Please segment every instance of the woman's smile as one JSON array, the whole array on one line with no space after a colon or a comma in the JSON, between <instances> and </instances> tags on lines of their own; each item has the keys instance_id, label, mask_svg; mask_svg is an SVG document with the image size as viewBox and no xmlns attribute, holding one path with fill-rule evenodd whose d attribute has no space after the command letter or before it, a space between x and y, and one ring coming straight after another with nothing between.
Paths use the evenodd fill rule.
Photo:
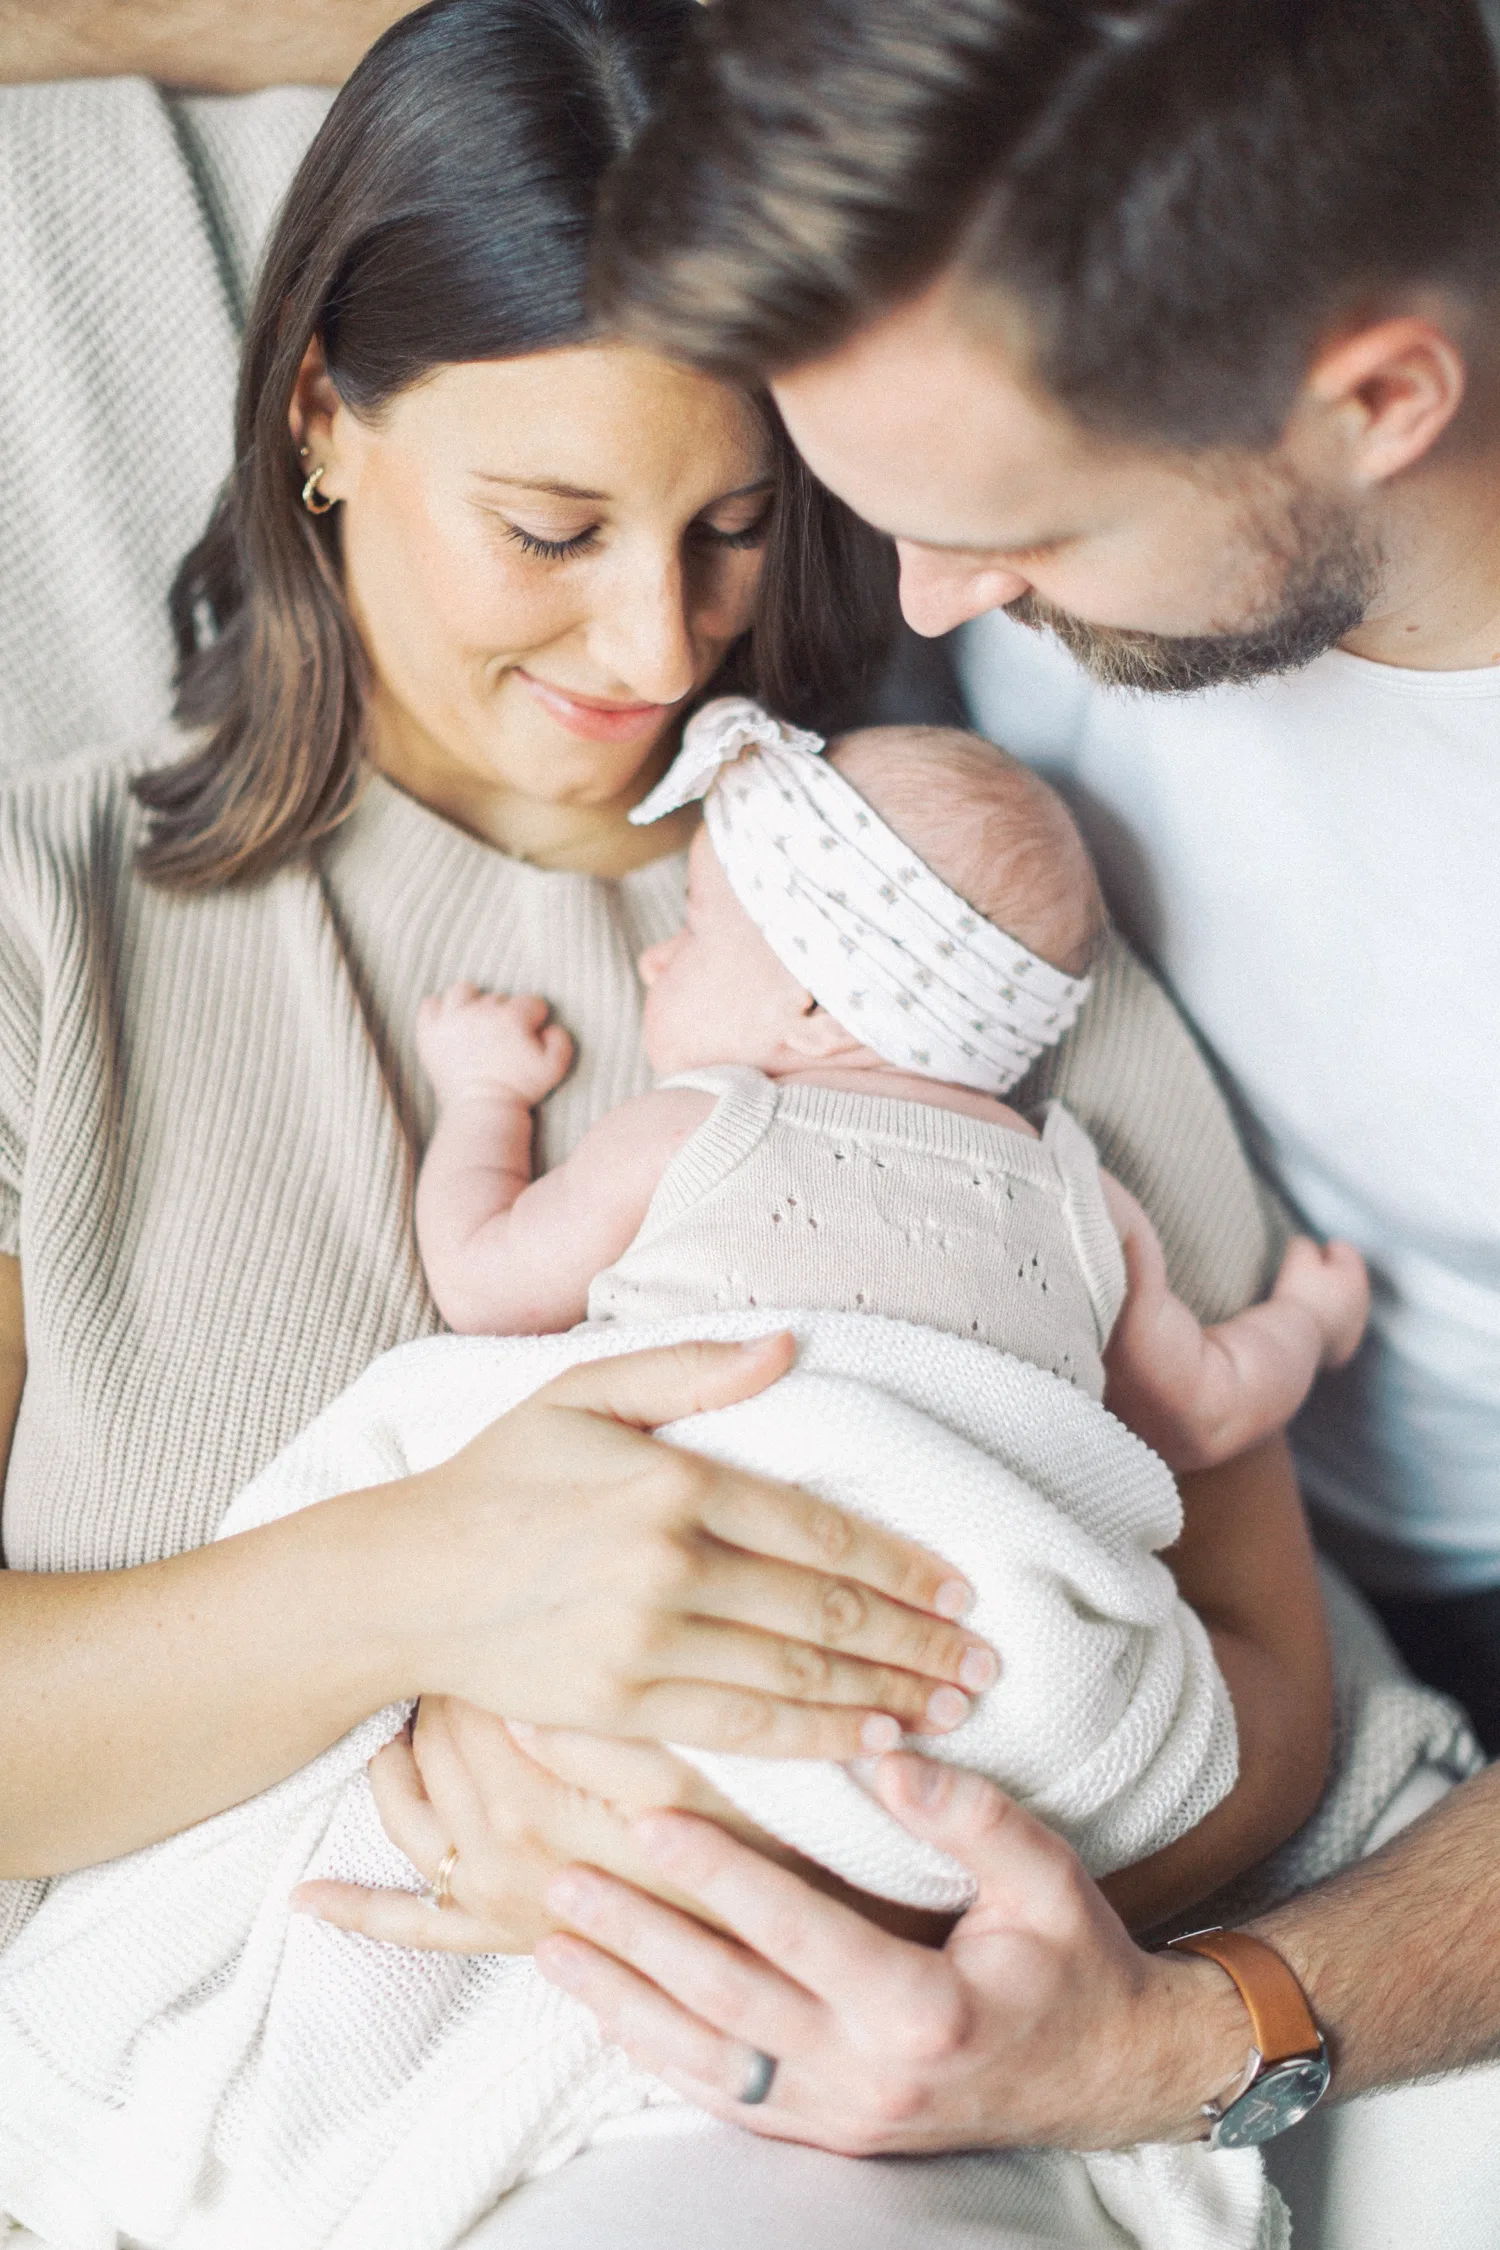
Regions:
<instances>
[{"instance_id":1,"label":"woman's smile","mask_svg":"<svg viewBox=\"0 0 1500 2250\"><path fill-rule=\"evenodd\" d=\"M569 732L585 740L615 743L627 742L656 731L675 706L663 703L610 701L580 693L541 679L517 664L511 671L548 714Z\"/></svg>"}]
</instances>

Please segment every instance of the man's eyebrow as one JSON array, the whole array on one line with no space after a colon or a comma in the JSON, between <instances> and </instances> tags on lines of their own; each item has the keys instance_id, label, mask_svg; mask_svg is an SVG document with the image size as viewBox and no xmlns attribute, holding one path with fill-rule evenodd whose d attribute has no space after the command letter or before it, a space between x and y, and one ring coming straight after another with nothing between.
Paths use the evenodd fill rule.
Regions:
<instances>
[{"instance_id":1,"label":"man's eyebrow","mask_svg":"<svg viewBox=\"0 0 1500 2250\"><path fill-rule=\"evenodd\" d=\"M925 538L918 534L897 531L888 535L900 543L924 548L929 552L1000 559L1013 556L1027 556L1048 551L1069 544L1081 535L1076 532L1053 531L1026 540L990 541L943 541Z\"/></svg>"},{"instance_id":2,"label":"man's eyebrow","mask_svg":"<svg viewBox=\"0 0 1500 2250\"><path fill-rule=\"evenodd\" d=\"M549 496L595 503L607 503L611 496L604 492L579 487L558 479L521 477L504 472L475 470L477 481L545 494ZM771 488L776 480L768 473L733 490L716 495L705 506L717 506L742 497L748 497Z\"/></svg>"}]
</instances>

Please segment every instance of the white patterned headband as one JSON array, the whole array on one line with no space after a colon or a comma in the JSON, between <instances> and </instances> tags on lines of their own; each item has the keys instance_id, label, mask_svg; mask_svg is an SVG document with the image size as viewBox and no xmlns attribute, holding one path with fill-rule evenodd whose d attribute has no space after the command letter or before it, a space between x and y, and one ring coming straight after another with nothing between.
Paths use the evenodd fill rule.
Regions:
<instances>
[{"instance_id":1,"label":"white patterned headband","mask_svg":"<svg viewBox=\"0 0 1500 2250\"><path fill-rule=\"evenodd\" d=\"M777 720L747 698L723 698L706 705L688 724L674 765L629 818L645 825L703 797L709 837L732 889L782 963L838 1022L894 1067L992 1094L1005 1094L1071 1028L1091 988L1090 979L1069 977L996 928L928 868L821 755L823 739Z\"/></svg>"}]
</instances>

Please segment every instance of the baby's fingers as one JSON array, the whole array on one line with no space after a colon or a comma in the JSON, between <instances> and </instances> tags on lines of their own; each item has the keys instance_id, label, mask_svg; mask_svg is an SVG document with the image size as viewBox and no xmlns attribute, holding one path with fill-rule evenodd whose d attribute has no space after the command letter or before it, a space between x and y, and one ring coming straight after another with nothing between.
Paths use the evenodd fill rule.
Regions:
<instances>
[{"instance_id":1,"label":"baby's fingers","mask_svg":"<svg viewBox=\"0 0 1500 2250\"><path fill-rule=\"evenodd\" d=\"M574 1042L564 1027L556 1023L550 1023L540 1032L540 1045L548 1068L560 1079L570 1066L574 1055Z\"/></svg>"}]
</instances>

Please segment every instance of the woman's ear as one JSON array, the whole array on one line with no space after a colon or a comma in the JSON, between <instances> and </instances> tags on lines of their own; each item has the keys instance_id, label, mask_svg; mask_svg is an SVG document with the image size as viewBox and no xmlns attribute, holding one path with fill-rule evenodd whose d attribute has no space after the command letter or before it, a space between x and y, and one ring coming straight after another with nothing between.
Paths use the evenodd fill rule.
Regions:
<instances>
[{"instance_id":1,"label":"woman's ear","mask_svg":"<svg viewBox=\"0 0 1500 2250\"><path fill-rule=\"evenodd\" d=\"M315 335L305 351L289 406L288 421L294 445L310 467L322 466L325 472L320 490L327 499L343 497L332 485L338 469L338 425L344 414L343 404L327 370L321 339Z\"/></svg>"}]
</instances>

